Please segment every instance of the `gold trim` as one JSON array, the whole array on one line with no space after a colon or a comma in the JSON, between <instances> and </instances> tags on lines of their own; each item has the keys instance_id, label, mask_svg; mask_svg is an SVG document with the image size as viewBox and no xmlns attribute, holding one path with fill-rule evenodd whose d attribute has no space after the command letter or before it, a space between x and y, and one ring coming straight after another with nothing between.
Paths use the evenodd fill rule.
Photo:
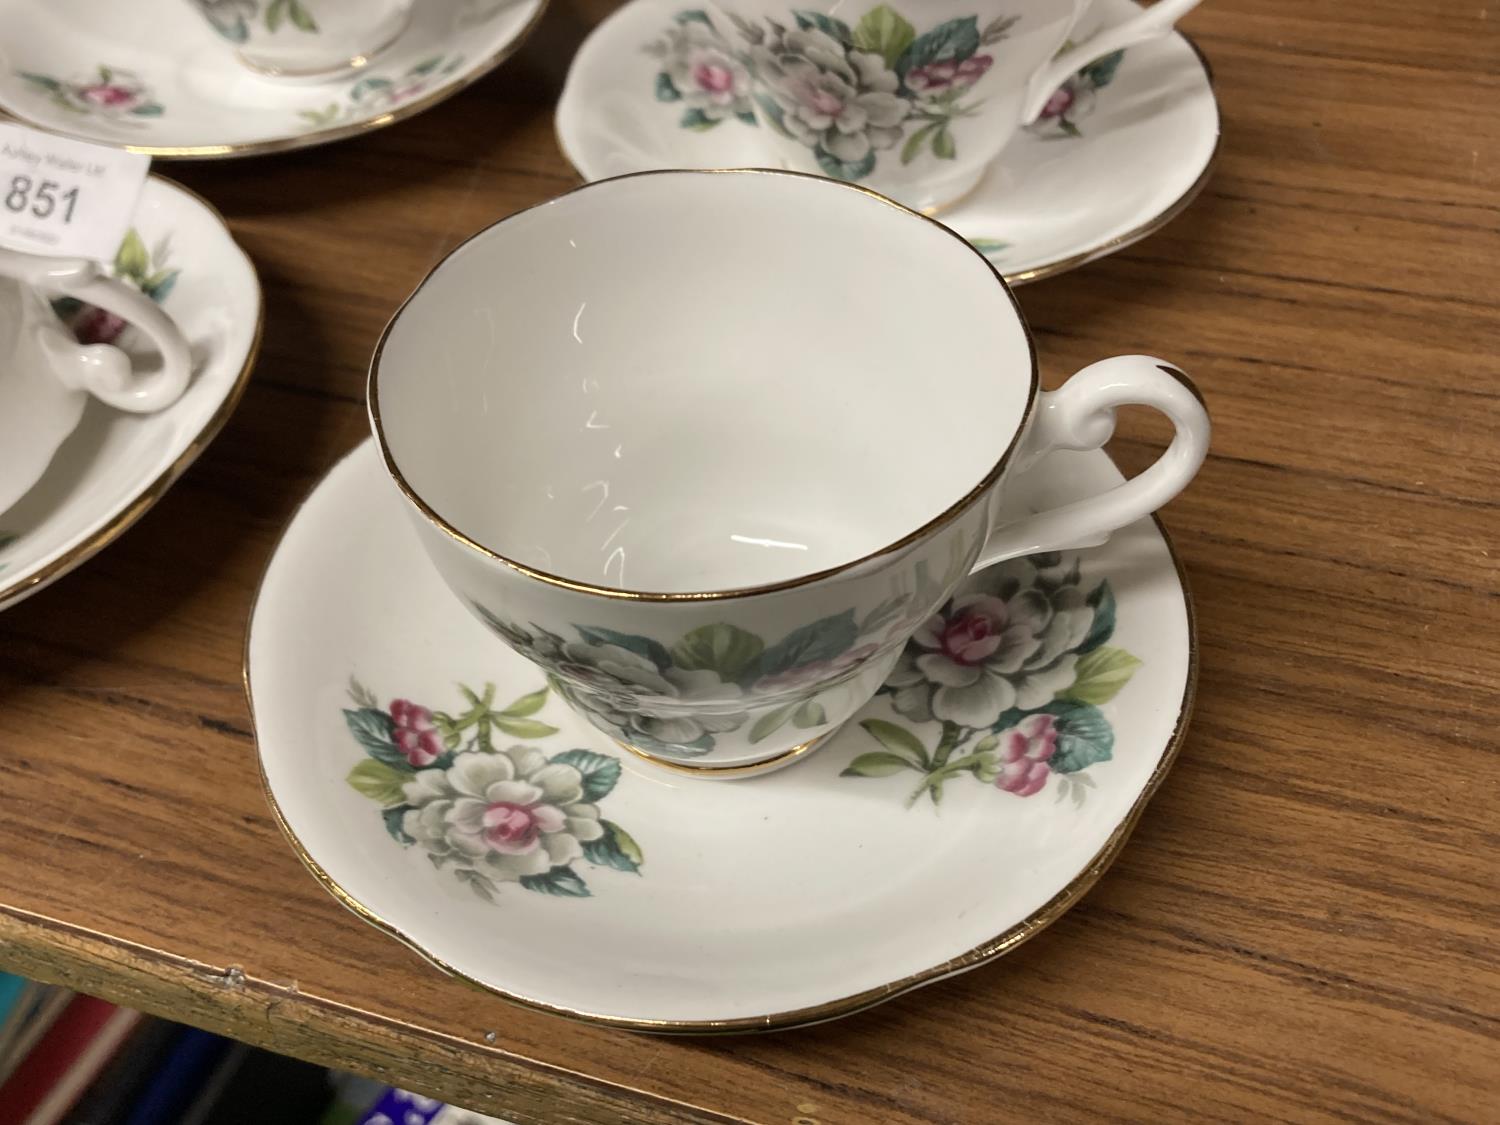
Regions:
<instances>
[{"instance_id":1,"label":"gold trim","mask_svg":"<svg viewBox=\"0 0 1500 1125\"><path fill-rule=\"evenodd\" d=\"M478 989L519 1006L587 1024L661 1034L710 1035L780 1030L834 1019L861 1011L927 984L976 967L1013 951L1056 921L1087 893L1115 860L1180 753L1195 702L1199 663L1196 618L1191 591L1181 559L1159 516L1151 517L1172 561L1182 592L1187 627L1188 667L1179 717L1159 760L1133 804L1095 856L1051 900L992 939L956 957L893 982L830 1001L786 1012L723 1020L659 1020L589 1013L527 998L487 984L455 968L354 899L306 850L286 819L273 794L261 755L249 658L252 632L267 575L292 524L332 470L303 499L288 521L256 588L245 633L242 676L256 749L256 762L262 789L274 820L301 862L330 895L361 920L404 945L443 972Z\"/></svg>"},{"instance_id":2,"label":"gold trim","mask_svg":"<svg viewBox=\"0 0 1500 1125\"><path fill-rule=\"evenodd\" d=\"M39 569L0 587L0 611L25 593L72 570L112 543L153 507L218 434L242 398L259 353L264 327L264 294L253 261L235 239L223 215L201 195L170 178L153 173L150 178L165 183L203 206L220 224L234 249L242 255L256 284L256 321L249 348L241 368L225 398L183 452L125 507L84 540Z\"/></svg>"},{"instance_id":3,"label":"gold trim","mask_svg":"<svg viewBox=\"0 0 1500 1125\"><path fill-rule=\"evenodd\" d=\"M1181 36L1196 56L1214 97L1218 120L1214 147L1200 175L1188 189L1163 211L1146 222L1093 248L1024 270L1001 275L1009 286L1018 287L1065 273L1122 249L1157 232L1182 214L1197 198L1209 181L1222 151L1223 115L1219 110L1213 68L1207 57L1194 39L1178 29L1175 34ZM554 138L560 151L578 176L588 183L593 182L569 155L554 114ZM935 218L966 200L977 191L983 180L981 176L981 181L959 198L937 207L922 210L924 217Z\"/></svg>"},{"instance_id":4,"label":"gold trim","mask_svg":"<svg viewBox=\"0 0 1500 1125\"><path fill-rule=\"evenodd\" d=\"M591 181L549 200L518 211L474 233L439 260L394 313L381 333L371 360L367 383L368 411L382 462L399 489L430 524L465 548L534 580L580 593L621 600L656 602L680 602L731 599L779 592L815 583L899 551L956 519L989 492L1002 475L1016 449L1036 403L1040 382L1036 343L1013 291L987 257L947 226L870 189L802 172L761 168L730 169L664 169L643 171ZM488 232L536 208L550 206L559 199L613 183L650 176L743 175L747 174L778 176L823 182L837 189L860 193L902 214L930 224L958 242L986 267L1009 300L1026 341L1030 364L1030 380L1026 401L1013 435L997 461L976 486L936 516L888 546L842 564L780 582L723 591L660 592L632 591L574 580L526 566L485 547L453 526L419 495L402 474L389 447L380 412L379 375L384 346L402 313L434 276L459 251Z\"/></svg>"},{"instance_id":5,"label":"gold trim","mask_svg":"<svg viewBox=\"0 0 1500 1125\"><path fill-rule=\"evenodd\" d=\"M335 142L391 125L420 113L458 93L509 59L529 37L547 10L550 0L539 0L538 9L511 39L455 82L379 116L335 128L268 140L211 145L167 146L118 144L100 138L45 125L12 109L0 109L22 123L52 134L156 157L189 160L221 159L286 152Z\"/></svg>"},{"instance_id":6,"label":"gold trim","mask_svg":"<svg viewBox=\"0 0 1500 1125\"><path fill-rule=\"evenodd\" d=\"M648 752L620 739L613 739L620 747L655 767L674 772L700 780L722 780L739 779L767 773L788 765L812 752L838 732L836 728L769 758L743 765L715 766L672 761Z\"/></svg>"}]
</instances>

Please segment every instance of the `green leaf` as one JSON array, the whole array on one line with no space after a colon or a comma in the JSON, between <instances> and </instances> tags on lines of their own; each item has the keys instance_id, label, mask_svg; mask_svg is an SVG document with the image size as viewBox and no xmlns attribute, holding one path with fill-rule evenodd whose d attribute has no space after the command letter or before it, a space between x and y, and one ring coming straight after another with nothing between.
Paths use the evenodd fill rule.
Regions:
<instances>
[{"instance_id":1,"label":"green leaf","mask_svg":"<svg viewBox=\"0 0 1500 1125\"><path fill-rule=\"evenodd\" d=\"M264 23L267 30L274 33L279 29L285 16L289 0L272 0L265 12Z\"/></svg>"},{"instance_id":2,"label":"green leaf","mask_svg":"<svg viewBox=\"0 0 1500 1125\"><path fill-rule=\"evenodd\" d=\"M970 16L948 21L917 38L903 51L894 68L903 79L910 70L938 61L961 61L970 57L979 49L980 38L975 17Z\"/></svg>"},{"instance_id":3,"label":"green leaf","mask_svg":"<svg viewBox=\"0 0 1500 1125\"><path fill-rule=\"evenodd\" d=\"M1080 76L1096 89L1103 88L1112 82L1124 55L1123 49L1104 56L1085 67L1079 72Z\"/></svg>"},{"instance_id":4,"label":"green leaf","mask_svg":"<svg viewBox=\"0 0 1500 1125\"><path fill-rule=\"evenodd\" d=\"M398 769L411 769L404 755L394 743L394 723L386 712L375 708L343 709L347 725L352 735L365 749L370 756Z\"/></svg>"},{"instance_id":5,"label":"green leaf","mask_svg":"<svg viewBox=\"0 0 1500 1125\"><path fill-rule=\"evenodd\" d=\"M956 146L946 121L934 135L932 141L932 152L938 159L953 160L956 154Z\"/></svg>"},{"instance_id":6,"label":"green leaf","mask_svg":"<svg viewBox=\"0 0 1500 1125\"><path fill-rule=\"evenodd\" d=\"M1102 646L1083 656L1075 665L1075 681L1061 696L1066 699L1088 704L1101 705L1114 698L1132 676L1142 661L1123 649Z\"/></svg>"},{"instance_id":7,"label":"green leaf","mask_svg":"<svg viewBox=\"0 0 1500 1125\"><path fill-rule=\"evenodd\" d=\"M988 24L981 34L981 43L987 45L994 44L1007 38L1010 28L1016 24L1020 17L1013 15L1001 15Z\"/></svg>"},{"instance_id":8,"label":"green leaf","mask_svg":"<svg viewBox=\"0 0 1500 1125\"><path fill-rule=\"evenodd\" d=\"M869 174L874 168L876 161L876 152L872 149L862 160L855 162L843 162L826 151L822 146L818 145L814 151L818 163L828 177L848 182L856 182Z\"/></svg>"},{"instance_id":9,"label":"green leaf","mask_svg":"<svg viewBox=\"0 0 1500 1125\"><path fill-rule=\"evenodd\" d=\"M640 635L626 634L605 628L595 627L575 626L576 630L585 642L595 645L614 645L643 656L652 661L660 671L671 666L671 658L665 646L654 640Z\"/></svg>"},{"instance_id":10,"label":"green leaf","mask_svg":"<svg viewBox=\"0 0 1500 1125\"><path fill-rule=\"evenodd\" d=\"M770 123L772 128L784 137L790 138L792 135L785 125L785 113L781 106L768 95L761 93L755 93L753 97L761 113Z\"/></svg>"},{"instance_id":11,"label":"green leaf","mask_svg":"<svg viewBox=\"0 0 1500 1125\"><path fill-rule=\"evenodd\" d=\"M607 820L600 820L605 834L599 839L582 844L584 857L591 862L623 871L637 873L644 860L640 847L632 837L616 824Z\"/></svg>"},{"instance_id":12,"label":"green leaf","mask_svg":"<svg viewBox=\"0 0 1500 1125\"><path fill-rule=\"evenodd\" d=\"M1106 578L1092 591L1086 596L1086 604L1094 609L1094 618L1089 631L1082 643L1075 651L1082 655L1090 652L1106 642L1111 636L1115 628L1116 622L1117 603L1109 582Z\"/></svg>"},{"instance_id":13,"label":"green leaf","mask_svg":"<svg viewBox=\"0 0 1500 1125\"><path fill-rule=\"evenodd\" d=\"M590 892L582 879L569 866L560 866L540 875L522 876L519 880L520 885L525 889L551 895L567 897L590 897Z\"/></svg>"},{"instance_id":14,"label":"green leaf","mask_svg":"<svg viewBox=\"0 0 1500 1125\"><path fill-rule=\"evenodd\" d=\"M714 128L720 124L721 120L710 117L700 108L690 108L684 112L679 121L680 127L693 131L704 132Z\"/></svg>"},{"instance_id":15,"label":"green leaf","mask_svg":"<svg viewBox=\"0 0 1500 1125\"><path fill-rule=\"evenodd\" d=\"M789 721L798 705L793 703L763 714L752 726L749 735L749 741L753 744L760 742L774 733Z\"/></svg>"},{"instance_id":16,"label":"green leaf","mask_svg":"<svg viewBox=\"0 0 1500 1125\"><path fill-rule=\"evenodd\" d=\"M309 11L297 0L289 0L287 9L290 20L299 30L309 33L316 33L318 28L315 20Z\"/></svg>"},{"instance_id":17,"label":"green leaf","mask_svg":"<svg viewBox=\"0 0 1500 1125\"><path fill-rule=\"evenodd\" d=\"M1071 138L1081 138L1083 134L1074 123L1065 118L1060 118L1058 123L1061 130L1065 135Z\"/></svg>"},{"instance_id":18,"label":"green leaf","mask_svg":"<svg viewBox=\"0 0 1500 1125\"><path fill-rule=\"evenodd\" d=\"M655 84L655 96L658 101L665 102L671 102L681 100L682 95L676 88L669 75L665 72L659 72L656 77Z\"/></svg>"},{"instance_id":19,"label":"green leaf","mask_svg":"<svg viewBox=\"0 0 1500 1125\"><path fill-rule=\"evenodd\" d=\"M159 303L163 302L175 286L181 271L176 269L158 271L142 283L142 291L153 301Z\"/></svg>"},{"instance_id":20,"label":"green leaf","mask_svg":"<svg viewBox=\"0 0 1500 1125\"><path fill-rule=\"evenodd\" d=\"M809 729L827 724L826 712L822 705L815 700L808 700L798 707L792 718L794 726L800 729Z\"/></svg>"},{"instance_id":21,"label":"green leaf","mask_svg":"<svg viewBox=\"0 0 1500 1125\"><path fill-rule=\"evenodd\" d=\"M62 88L62 84L56 79L46 75L26 72L21 72L20 77L25 80L51 92L59 92Z\"/></svg>"},{"instance_id":22,"label":"green leaf","mask_svg":"<svg viewBox=\"0 0 1500 1125\"><path fill-rule=\"evenodd\" d=\"M410 77L423 77L436 70L444 57L440 54L431 56L407 69L406 75Z\"/></svg>"},{"instance_id":23,"label":"green leaf","mask_svg":"<svg viewBox=\"0 0 1500 1125\"><path fill-rule=\"evenodd\" d=\"M803 30L815 29L821 31L837 40L846 47L854 44L851 29L843 21L816 11L798 10L793 13L798 27Z\"/></svg>"},{"instance_id":24,"label":"green leaf","mask_svg":"<svg viewBox=\"0 0 1500 1125\"><path fill-rule=\"evenodd\" d=\"M148 251L136 228L129 228L118 250L114 260L114 270L117 276L129 278L139 283L145 279L150 264Z\"/></svg>"},{"instance_id":25,"label":"green leaf","mask_svg":"<svg viewBox=\"0 0 1500 1125\"><path fill-rule=\"evenodd\" d=\"M497 728L511 737L523 739L538 739L557 733L558 728L534 719L518 718L509 717L502 713L497 713L492 720Z\"/></svg>"},{"instance_id":26,"label":"green leaf","mask_svg":"<svg viewBox=\"0 0 1500 1125\"><path fill-rule=\"evenodd\" d=\"M928 756L924 747L914 734L904 727L884 720L870 719L861 722L861 727L889 750L903 756L917 767L924 767L928 760Z\"/></svg>"},{"instance_id":27,"label":"green leaf","mask_svg":"<svg viewBox=\"0 0 1500 1125\"><path fill-rule=\"evenodd\" d=\"M841 772L840 776L879 777L890 776L904 770L916 770L920 773L920 768L898 754L881 751L860 754Z\"/></svg>"},{"instance_id":28,"label":"green leaf","mask_svg":"<svg viewBox=\"0 0 1500 1125\"><path fill-rule=\"evenodd\" d=\"M914 132L908 137L901 150L900 159L903 165L908 164L915 159L927 138L943 123L939 122L930 122Z\"/></svg>"},{"instance_id":29,"label":"green leaf","mask_svg":"<svg viewBox=\"0 0 1500 1125\"><path fill-rule=\"evenodd\" d=\"M681 26L691 22L698 22L712 29L713 25L705 11L696 9L681 10L672 18Z\"/></svg>"},{"instance_id":30,"label":"green leaf","mask_svg":"<svg viewBox=\"0 0 1500 1125\"><path fill-rule=\"evenodd\" d=\"M516 700L499 713L504 716L517 717L523 717L531 715L540 710L544 705L550 689L545 686L537 690L521 697Z\"/></svg>"},{"instance_id":31,"label":"green leaf","mask_svg":"<svg viewBox=\"0 0 1500 1125\"><path fill-rule=\"evenodd\" d=\"M745 110L736 110L735 115L738 120L743 123L754 127L759 125L758 119L753 111L747 109Z\"/></svg>"},{"instance_id":32,"label":"green leaf","mask_svg":"<svg viewBox=\"0 0 1500 1125\"><path fill-rule=\"evenodd\" d=\"M1114 735L1111 724L1094 705L1058 699L1042 710L1054 716L1058 732L1057 749L1048 763L1055 772L1072 773L1099 762L1111 760Z\"/></svg>"},{"instance_id":33,"label":"green leaf","mask_svg":"<svg viewBox=\"0 0 1500 1125\"><path fill-rule=\"evenodd\" d=\"M132 116L143 117L157 117L162 116L164 109L160 104L154 103L146 103L133 108L130 112Z\"/></svg>"},{"instance_id":34,"label":"green leaf","mask_svg":"<svg viewBox=\"0 0 1500 1125\"><path fill-rule=\"evenodd\" d=\"M356 764L350 771L346 778L347 783L361 794L385 806L404 803L404 784L413 777L412 770L400 771L383 762L367 758Z\"/></svg>"},{"instance_id":35,"label":"green leaf","mask_svg":"<svg viewBox=\"0 0 1500 1125\"><path fill-rule=\"evenodd\" d=\"M852 41L857 49L881 55L888 66L893 68L901 55L916 37L915 28L899 14L884 3L868 11L853 30Z\"/></svg>"},{"instance_id":36,"label":"green leaf","mask_svg":"<svg viewBox=\"0 0 1500 1125\"><path fill-rule=\"evenodd\" d=\"M583 799L590 802L598 802L613 790L621 774L620 762L612 757L584 749L574 749L552 756L550 762L572 766L582 775Z\"/></svg>"},{"instance_id":37,"label":"green leaf","mask_svg":"<svg viewBox=\"0 0 1500 1125\"><path fill-rule=\"evenodd\" d=\"M765 650L761 658L760 676L776 675L814 662L833 659L847 651L858 640L858 631L854 618L853 609L849 609L840 614L829 616L794 630L776 644Z\"/></svg>"},{"instance_id":38,"label":"green leaf","mask_svg":"<svg viewBox=\"0 0 1500 1125\"><path fill-rule=\"evenodd\" d=\"M671 656L677 667L684 670L708 670L716 672L725 683L735 683L746 672L753 669L764 648L761 638L743 628L727 623L701 626L686 634L671 650Z\"/></svg>"},{"instance_id":39,"label":"green leaf","mask_svg":"<svg viewBox=\"0 0 1500 1125\"><path fill-rule=\"evenodd\" d=\"M329 103L326 108L319 110L305 110L299 111L299 115L310 127L319 128L330 124L337 118L339 110L337 103Z\"/></svg>"},{"instance_id":40,"label":"green leaf","mask_svg":"<svg viewBox=\"0 0 1500 1125\"><path fill-rule=\"evenodd\" d=\"M411 845L415 843L415 838L409 835L402 826L402 821L406 812L411 810L412 806L404 804L383 809L381 814L386 831L398 842L404 845Z\"/></svg>"}]
</instances>

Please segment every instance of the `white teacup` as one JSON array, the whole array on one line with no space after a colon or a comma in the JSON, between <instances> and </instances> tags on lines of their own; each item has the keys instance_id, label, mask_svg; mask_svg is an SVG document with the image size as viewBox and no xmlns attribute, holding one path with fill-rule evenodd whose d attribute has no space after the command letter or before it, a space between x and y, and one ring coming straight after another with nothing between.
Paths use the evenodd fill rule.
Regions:
<instances>
[{"instance_id":1,"label":"white teacup","mask_svg":"<svg viewBox=\"0 0 1500 1125\"><path fill-rule=\"evenodd\" d=\"M837 0L790 5L784 0L719 0L723 18L698 9L678 16L683 30L667 39L666 71L688 88L672 90L678 97L744 100L746 85L763 128L767 162L868 186L917 209L932 212L962 200L1018 129L1039 117L1052 94L1082 67L1124 47L1165 33L1200 0L1162 0L1127 21L1100 31L1102 12L1091 0L867 0L852 6Z\"/></svg>"},{"instance_id":2,"label":"white teacup","mask_svg":"<svg viewBox=\"0 0 1500 1125\"><path fill-rule=\"evenodd\" d=\"M0 249L0 513L10 507L39 479L59 445L78 423L89 393L122 411L151 412L168 406L182 394L191 373L189 348L179 329L149 298L126 284L102 275L97 264L79 259L51 259ZM160 353L160 367L150 372L133 372L130 356L108 344L80 345L53 313L43 294L71 296L121 317L145 335Z\"/></svg>"},{"instance_id":3,"label":"white teacup","mask_svg":"<svg viewBox=\"0 0 1500 1125\"><path fill-rule=\"evenodd\" d=\"M971 571L1017 555L1094 544L1164 504L1192 478L1208 449L1209 418L1186 377L1158 359L1126 355L1091 365L1056 392L1040 392L1033 344L1010 291L985 258L947 228L872 193L821 178L782 171L661 171L603 180L495 224L459 247L426 278L389 324L373 357L368 394L373 427L387 468L407 498L429 556L453 591L501 637L548 672L560 693L594 724L634 751L711 776L731 776L792 760L853 714L887 677L904 644ZM1168 414L1177 431L1163 458L1132 481L1087 500L1008 523L998 513L1007 475L1055 449L1096 449L1110 437L1117 407L1146 403ZM1036 656L1021 632L1007 641Z\"/></svg>"},{"instance_id":4,"label":"white teacup","mask_svg":"<svg viewBox=\"0 0 1500 1125\"><path fill-rule=\"evenodd\" d=\"M241 60L255 70L277 77L315 77L362 66L399 36L409 19L412 0L189 0L221 37L234 45Z\"/></svg>"}]
</instances>

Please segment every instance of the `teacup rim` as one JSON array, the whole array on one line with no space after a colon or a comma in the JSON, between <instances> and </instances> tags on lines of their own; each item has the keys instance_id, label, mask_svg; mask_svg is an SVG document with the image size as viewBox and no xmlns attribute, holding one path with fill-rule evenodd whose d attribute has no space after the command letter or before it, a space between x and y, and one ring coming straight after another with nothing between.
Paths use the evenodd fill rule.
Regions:
<instances>
[{"instance_id":1,"label":"teacup rim","mask_svg":"<svg viewBox=\"0 0 1500 1125\"><path fill-rule=\"evenodd\" d=\"M1015 454L1033 412L1041 384L1036 341L1011 285L991 261L957 232L935 218L865 186L789 169L743 167L703 169L648 169L586 182L558 195L507 214L467 236L440 257L394 311L379 336L369 364L366 382L367 411L373 436L387 475L427 523L460 545L527 578L570 591L620 601L655 602L696 602L739 599L777 593L824 581L899 552L933 534L965 512L997 484ZM441 269L465 247L504 224L530 212L591 189L648 176L708 176L749 174L767 175L818 181L836 188L863 194L909 217L931 224L958 242L984 265L1009 301L1026 342L1029 361L1029 385L1016 427L1003 451L977 484L933 517L891 543L834 566L773 582L713 591L654 591L625 589L557 575L514 560L475 540L442 516L405 478L389 445L380 411L379 374L385 346L402 314Z\"/></svg>"}]
</instances>

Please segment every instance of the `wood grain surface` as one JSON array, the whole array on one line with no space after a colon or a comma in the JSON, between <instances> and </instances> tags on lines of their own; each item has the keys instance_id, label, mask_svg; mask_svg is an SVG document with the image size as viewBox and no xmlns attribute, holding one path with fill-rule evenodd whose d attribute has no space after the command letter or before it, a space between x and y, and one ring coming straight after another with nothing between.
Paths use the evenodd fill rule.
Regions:
<instances>
[{"instance_id":1,"label":"wood grain surface","mask_svg":"<svg viewBox=\"0 0 1500 1125\"><path fill-rule=\"evenodd\" d=\"M1194 585L1203 654L1196 718L1179 762L1116 866L1073 912L1009 958L854 1017L807 1030L729 1040L660 1040L579 1025L510 1006L448 978L342 910L302 868L275 828L261 793L240 674L245 621L258 576L298 499L366 431L362 379L378 329L435 259L476 228L576 183L553 140L551 110L570 54L607 4L556 0L528 45L500 71L426 115L328 149L234 163L160 166L220 206L258 267L268 295L265 347L245 400L216 443L140 524L74 575L0 617L0 965L529 1123L736 1120L781 1124L1164 1120L1442 1122L1500 1121L1500 500L1500 233L1500 4L1397 0L1210 0L1185 22L1213 63L1226 126L1221 166L1197 205L1155 237L1103 262L1020 291L1051 383L1101 355L1140 350L1179 360L1203 388L1216 420L1215 449L1196 484L1164 513ZM1150 463L1166 434L1153 418L1129 415L1112 450L1130 471Z\"/></svg>"}]
</instances>

